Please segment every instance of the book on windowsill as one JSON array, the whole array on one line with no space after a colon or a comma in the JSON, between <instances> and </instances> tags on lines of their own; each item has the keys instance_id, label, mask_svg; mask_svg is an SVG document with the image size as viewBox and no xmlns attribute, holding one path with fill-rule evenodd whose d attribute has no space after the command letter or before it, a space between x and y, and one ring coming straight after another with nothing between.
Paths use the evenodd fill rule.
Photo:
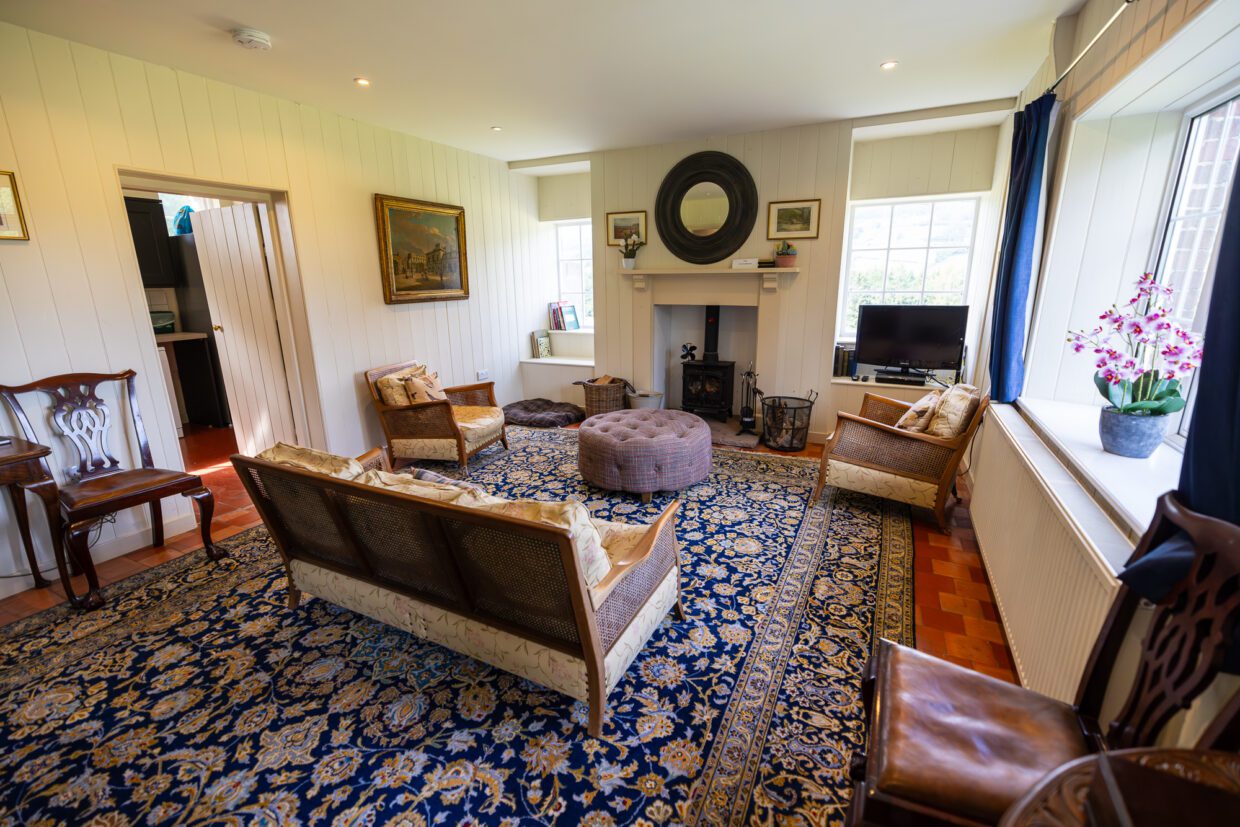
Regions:
<instances>
[{"instance_id":1,"label":"book on windowsill","mask_svg":"<svg viewBox=\"0 0 1240 827\"><path fill-rule=\"evenodd\" d=\"M548 358L552 356L550 338L548 329L534 330L531 335L532 354L533 358Z\"/></svg>"}]
</instances>

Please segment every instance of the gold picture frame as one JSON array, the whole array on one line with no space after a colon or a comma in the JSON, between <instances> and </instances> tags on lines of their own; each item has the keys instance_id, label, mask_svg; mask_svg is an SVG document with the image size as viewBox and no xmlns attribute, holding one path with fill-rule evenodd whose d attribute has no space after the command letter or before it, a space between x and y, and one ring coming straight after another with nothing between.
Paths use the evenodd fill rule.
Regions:
<instances>
[{"instance_id":1,"label":"gold picture frame","mask_svg":"<svg viewBox=\"0 0 1240 827\"><path fill-rule=\"evenodd\" d=\"M380 194L375 194L375 209L385 304L468 299L469 294L464 207Z\"/></svg>"},{"instance_id":2,"label":"gold picture frame","mask_svg":"<svg viewBox=\"0 0 1240 827\"><path fill-rule=\"evenodd\" d=\"M29 235L22 208L16 180L15 172L0 170L0 241L22 241L29 240Z\"/></svg>"},{"instance_id":3,"label":"gold picture frame","mask_svg":"<svg viewBox=\"0 0 1240 827\"><path fill-rule=\"evenodd\" d=\"M821 203L821 199L804 199L792 201L773 201L768 203L768 240L797 239L815 239L819 237Z\"/></svg>"},{"instance_id":4,"label":"gold picture frame","mask_svg":"<svg viewBox=\"0 0 1240 827\"><path fill-rule=\"evenodd\" d=\"M624 239L635 232L644 241L649 241L647 233L647 214L645 210L610 212L606 213L607 246L619 247Z\"/></svg>"}]
</instances>

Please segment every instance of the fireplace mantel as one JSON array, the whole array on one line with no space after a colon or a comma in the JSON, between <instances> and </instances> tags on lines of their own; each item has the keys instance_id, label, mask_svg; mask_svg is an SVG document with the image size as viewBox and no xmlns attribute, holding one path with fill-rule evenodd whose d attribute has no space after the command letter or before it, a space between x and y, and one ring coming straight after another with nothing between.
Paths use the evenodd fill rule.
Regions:
<instances>
[{"instance_id":1,"label":"fireplace mantel","mask_svg":"<svg viewBox=\"0 0 1240 827\"><path fill-rule=\"evenodd\" d=\"M622 275L631 276L635 290L646 290L648 286L648 279L661 276L708 276L712 277L737 275L760 277L763 290L774 291L778 289L778 276L782 274L794 275L800 272L799 267L783 268L776 267L768 268L736 268L715 266L685 268L669 267L643 268L619 271Z\"/></svg>"}]
</instances>

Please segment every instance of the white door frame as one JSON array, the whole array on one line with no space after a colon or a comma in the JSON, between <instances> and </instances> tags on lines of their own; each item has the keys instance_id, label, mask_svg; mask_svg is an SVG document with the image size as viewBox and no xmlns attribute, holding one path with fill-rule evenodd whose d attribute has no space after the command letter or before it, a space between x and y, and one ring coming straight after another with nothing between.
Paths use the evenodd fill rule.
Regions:
<instances>
[{"instance_id":1,"label":"white door frame","mask_svg":"<svg viewBox=\"0 0 1240 827\"><path fill-rule=\"evenodd\" d=\"M154 193L164 192L259 204L260 229L267 259L268 271L293 417L299 441L308 446L327 449L327 441L302 282L296 254L288 192L245 186L117 167L117 196L123 199L123 190L142 190Z\"/></svg>"}]
</instances>

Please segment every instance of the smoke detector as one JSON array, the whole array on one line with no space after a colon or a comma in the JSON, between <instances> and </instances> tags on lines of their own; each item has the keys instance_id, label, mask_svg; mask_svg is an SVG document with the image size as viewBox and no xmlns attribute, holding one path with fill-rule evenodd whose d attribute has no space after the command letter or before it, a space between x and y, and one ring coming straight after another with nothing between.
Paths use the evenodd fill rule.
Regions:
<instances>
[{"instance_id":1,"label":"smoke detector","mask_svg":"<svg viewBox=\"0 0 1240 827\"><path fill-rule=\"evenodd\" d=\"M233 41L244 48L264 51L272 49L271 39L268 34L260 30L244 27L235 29L231 32Z\"/></svg>"}]
</instances>

